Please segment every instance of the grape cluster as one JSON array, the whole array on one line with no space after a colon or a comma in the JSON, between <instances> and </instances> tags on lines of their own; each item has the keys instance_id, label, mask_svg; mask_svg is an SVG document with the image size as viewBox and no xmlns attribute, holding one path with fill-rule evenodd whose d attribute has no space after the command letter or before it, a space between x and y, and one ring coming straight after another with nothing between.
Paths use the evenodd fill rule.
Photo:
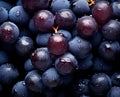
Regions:
<instances>
[{"instance_id":1,"label":"grape cluster","mask_svg":"<svg viewBox=\"0 0 120 97\"><path fill-rule=\"evenodd\" d=\"M120 0L0 0L0 97L120 97L120 32Z\"/></svg>"}]
</instances>

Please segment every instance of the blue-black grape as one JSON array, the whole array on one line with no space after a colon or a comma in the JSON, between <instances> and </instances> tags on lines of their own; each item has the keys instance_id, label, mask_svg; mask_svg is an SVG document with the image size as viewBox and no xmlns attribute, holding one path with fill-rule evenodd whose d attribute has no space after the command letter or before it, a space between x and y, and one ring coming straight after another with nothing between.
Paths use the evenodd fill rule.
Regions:
<instances>
[{"instance_id":1,"label":"blue-black grape","mask_svg":"<svg viewBox=\"0 0 120 97\"><path fill-rule=\"evenodd\" d=\"M116 2L118 1L114 2L111 4L113 12L113 18L117 18L120 19L119 13L120 15L120 10L119 6L120 2Z\"/></svg>"},{"instance_id":2,"label":"blue-black grape","mask_svg":"<svg viewBox=\"0 0 120 97\"><path fill-rule=\"evenodd\" d=\"M8 20L8 12L4 7L0 7L0 24Z\"/></svg>"},{"instance_id":3,"label":"blue-black grape","mask_svg":"<svg viewBox=\"0 0 120 97\"><path fill-rule=\"evenodd\" d=\"M117 87L115 86L111 88L107 95L107 97L119 97L120 95L120 87Z\"/></svg>"},{"instance_id":4,"label":"blue-black grape","mask_svg":"<svg viewBox=\"0 0 120 97\"><path fill-rule=\"evenodd\" d=\"M111 20L105 24L102 29L102 34L104 37L105 38L108 40L118 40L116 39L120 38L120 23L116 20Z\"/></svg>"},{"instance_id":5,"label":"blue-black grape","mask_svg":"<svg viewBox=\"0 0 120 97\"><path fill-rule=\"evenodd\" d=\"M9 11L13 6L9 3L2 0L0 2L0 7L7 8L5 9Z\"/></svg>"},{"instance_id":6,"label":"blue-black grape","mask_svg":"<svg viewBox=\"0 0 120 97\"><path fill-rule=\"evenodd\" d=\"M29 20L29 16L27 12L26 12L22 6L14 6L14 7L10 9L9 13L9 17L10 21L14 22L15 23L20 25L24 25L28 24Z\"/></svg>"},{"instance_id":7,"label":"blue-black grape","mask_svg":"<svg viewBox=\"0 0 120 97\"><path fill-rule=\"evenodd\" d=\"M69 40L69 48L70 52L71 52L78 58L84 58L88 56L91 51L92 47L91 43L88 41L78 36L74 37L70 42Z\"/></svg>"},{"instance_id":8,"label":"blue-black grape","mask_svg":"<svg viewBox=\"0 0 120 97\"><path fill-rule=\"evenodd\" d=\"M92 76L90 81L89 84L90 89L93 94L98 96L102 96L106 95L108 91L109 91L112 86L112 83L110 78L107 74L103 73L98 73L96 74L95 74Z\"/></svg>"},{"instance_id":9,"label":"blue-black grape","mask_svg":"<svg viewBox=\"0 0 120 97\"><path fill-rule=\"evenodd\" d=\"M50 68L44 72L42 76L42 80L45 86L46 86L50 88L57 87L57 86L59 83L59 74L57 72L55 68Z\"/></svg>"},{"instance_id":10,"label":"blue-black grape","mask_svg":"<svg viewBox=\"0 0 120 97\"><path fill-rule=\"evenodd\" d=\"M111 78L113 85L118 86L120 87L120 72L116 72L112 74L114 75L111 76Z\"/></svg>"},{"instance_id":11,"label":"blue-black grape","mask_svg":"<svg viewBox=\"0 0 120 97\"><path fill-rule=\"evenodd\" d=\"M28 88L32 91L34 92L38 92L41 93L43 89L43 85L41 76L37 70L33 70L33 71L28 72L26 76L25 77L25 83Z\"/></svg>"},{"instance_id":12,"label":"blue-black grape","mask_svg":"<svg viewBox=\"0 0 120 97\"><path fill-rule=\"evenodd\" d=\"M33 17L31 20L30 18L29 24L29 28L32 33L33 31L33 34L36 34L38 31L34 24L34 22Z\"/></svg>"},{"instance_id":13,"label":"blue-black grape","mask_svg":"<svg viewBox=\"0 0 120 97\"><path fill-rule=\"evenodd\" d=\"M13 66L15 65L8 63L4 63L6 64L2 64L0 67L0 82L4 84L10 84L14 82L15 82L15 81L19 75L19 74L18 70Z\"/></svg>"},{"instance_id":14,"label":"blue-black grape","mask_svg":"<svg viewBox=\"0 0 120 97\"><path fill-rule=\"evenodd\" d=\"M68 31L63 29L59 29L58 32L59 33L63 34L67 40L68 41L70 41L72 37L71 33Z\"/></svg>"},{"instance_id":15,"label":"blue-black grape","mask_svg":"<svg viewBox=\"0 0 120 97\"><path fill-rule=\"evenodd\" d=\"M78 61L79 63L78 64L79 70L86 70L90 69L93 65L93 56L94 55L90 54L85 58L83 59L79 59Z\"/></svg>"},{"instance_id":16,"label":"blue-black grape","mask_svg":"<svg viewBox=\"0 0 120 97\"><path fill-rule=\"evenodd\" d=\"M87 0L73 0L72 5L71 3L71 8L74 13L78 16L81 16L86 15L90 13L90 8L88 3Z\"/></svg>"},{"instance_id":17,"label":"blue-black grape","mask_svg":"<svg viewBox=\"0 0 120 97\"><path fill-rule=\"evenodd\" d=\"M38 46L47 46L48 45L48 41L51 35L51 33L47 33L43 34L38 34L36 37L36 42Z\"/></svg>"},{"instance_id":18,"label":"blue-black grape","mask_svg":"<svg viewBox=\"0 0 120 97\"><path fill-rule=\"evenodd\" d=\"M70 7L70 2L67 0L52 0L51 5L50 7L52 12L55 13L62 9L69 9Z\"/></svg>"},{"instance_id":19,"label":"blue-black grape","mask_svg":"<svg viewBox=\"0 0 120 97\"><path fill-rule=\"evenodd\" d=\"M116 41L112 42L107 41L103 41L99 46L99 55L106 60L107 60L111 61L116 59L119 55L120 51L120 46L119 42Z\"/></svg>"},{"instance_id":20,"label":"blue-black grape","mask_svg":"<svg viewBox=\"0 0 120 97\"><path fill-rule=\"evenodd\" d=\"M14 97L33 97L33 93L28 89L24 81L20 81L18 82L14 85L12 89L12 93Z\"/></svg>"},{"instance_id":21,"label":"blue-black grape","mask_svg":"<svg viewBox=\"0 0 120 97\"><path fill-rule=\"evenodd\" d=\"M27 59L24 64L24 69L28 72L34 69L35 69L35 68L32 63L30 59Z\"/></svg>"}]
</instances>

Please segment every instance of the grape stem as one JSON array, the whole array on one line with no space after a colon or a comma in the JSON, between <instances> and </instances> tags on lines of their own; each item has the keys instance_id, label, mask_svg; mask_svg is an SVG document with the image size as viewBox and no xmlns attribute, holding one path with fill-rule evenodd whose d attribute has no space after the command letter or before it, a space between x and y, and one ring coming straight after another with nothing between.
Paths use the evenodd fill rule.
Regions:
<instances>
[{"instance_id":1,"label":"grape stem","mask_svg":"<svg viewBox=\"0 0 120 97\"><path fill-rule=\"evenodd\" d=\"M91 6L95 4L95 1L93 0L86 0L89 4L89 6Z\"/></svg>"},{"instance_id":2,"label":"grape stem","mask_svg":"<svg viewBox=\"0 0 120 97\"><path fill-rule=\"evenodd\" d=\"M56 27L52 27L56 34L57 32L58 34L58 26Z\"/></svg>"}]
</instances>

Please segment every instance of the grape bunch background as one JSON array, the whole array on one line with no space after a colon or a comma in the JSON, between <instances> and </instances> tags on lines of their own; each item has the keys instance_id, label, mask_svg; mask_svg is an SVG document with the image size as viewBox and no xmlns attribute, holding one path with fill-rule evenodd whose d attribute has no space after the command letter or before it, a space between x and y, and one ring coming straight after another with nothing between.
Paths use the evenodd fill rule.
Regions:
<instances>
[{"instance_id":1,"label":"grape bunch background","mask_svg":"<svg viewBox=\"0 0 120 97\"><path fill-rule=\"evenodd\" d=\"M120 97L120 32L120 0L0 0L0 97L65 97Z\"/></svg>"}]
</instances>

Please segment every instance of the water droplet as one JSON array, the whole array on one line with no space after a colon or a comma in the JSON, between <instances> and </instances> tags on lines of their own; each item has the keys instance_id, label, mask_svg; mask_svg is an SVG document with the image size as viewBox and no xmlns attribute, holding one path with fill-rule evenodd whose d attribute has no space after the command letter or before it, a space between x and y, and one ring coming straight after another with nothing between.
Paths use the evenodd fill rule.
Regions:
<instances>
[{"instance_id":1,"label":"water droplet","mask_svg":"<svg viewBox=\"0 0 120 97\"><path fill-rule=\"evenodd\" d=\"M16 16L20 16L20 12L19 9L16 13Z\"/></svg>"},{"instance_id":2,"label":"water droplet","mask_svg":"<svg viewBox=\"0 0 120 97\"><path fill-rule=\"evenodd\" d=\"M17 89L14 89L14 93L17 93Z\"/></svg>"},{"instance_id":3,"label":"water droplet","mask_svg":"<svg viewBox=\"0 0 120 97\"><path fill-rule=\"evenodd\" d=\"M23 82L22 83L25 87L25 82Z\"/></svg>"},{"instance_id":4,"label":"water droplet","mask_svg":"<svg viewBox=\"0 0 120 97\"><path fill-rule=\"evenodd\" d=\"M80 38L78 41L77 39L78 43L82 43L81 42Z\"/></svg>"}]
</instances>

